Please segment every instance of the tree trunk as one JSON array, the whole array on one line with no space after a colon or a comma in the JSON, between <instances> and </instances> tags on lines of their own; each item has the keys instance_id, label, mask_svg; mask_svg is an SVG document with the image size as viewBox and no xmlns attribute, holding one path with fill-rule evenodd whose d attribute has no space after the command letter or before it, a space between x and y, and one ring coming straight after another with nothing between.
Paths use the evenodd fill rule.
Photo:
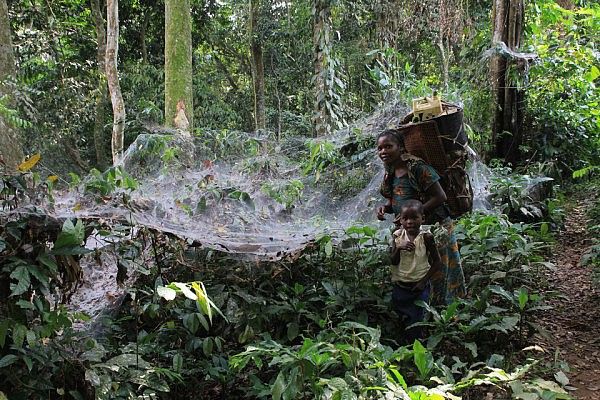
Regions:
<instances>
[{"instance_id":1,"label":"tree trunk","mask_svg":"<svg viewBox=\"0 0 600 400\"><path fill-rule=\"evenodd\" d=\"M443 85L445 93L448 93L449 89L449 77L450 49L445 46L443 36L441 30L438 34L438 42L437 44L440 51L440 55L442 67Z\"/></svg>"},{"instance_id":2,"label":"tree trunk","mask_svg":"<svg viewBox=\"0 0 600 400\"><path fill-rule=\"evenodd\" d=\"M261 34L257 29L257 23L260 16L260 0L250 0L249 34L250 38L251 61L254 93L254 109L255 129L264 129L266 126L265 99L264 64Z\"/></svg>"},{"instance_id":3,"label":"tree trunk","mask_svg":"<svg viewBox=\"0 0 600 400\"><path fill-rule=\"evenodd\" d=\"M165 0L165 125L173 127L177 127L185 130L193 128L193 111L192 60L191 13L189 0Z\"/></svg>"},{"instance_id":4,"label":"tree trunk","mask_svg":"<svg viewBox=\"0 0 600 400\"><path fill-rule=\"evenodd\" d=\"M492 138L495 147L494 156L514 165L519 162L521 157L519 147L522 141L522 130L524 90L517 87L518 82L510 77L509 71L514 68L519 74L523 72L523 61L508 60L505 55L497 52L492 59L490 69L495 105L494 119L492 127ZM519 48L523 31L524 5L522 0L494 0L493 19L493 46L497 47L499 43L504 43L509 50L515 51Z\"/></svg>"},{"instance_id":5,"label":"tree trunk","mask_svg":"<svg viewBox=\"0 0 600 400\"><path fill-rule=\"evenodd\" d=\"M331 125L330 116L328 108L328 95L329 87L328 76L329 58L331 54L330 32L331 28L330 22L331 18L331 11L330 0L313 0L313 37L314 59L314 85L315 95L313 121L316 136L320 136L325 135L331 131Z\"/></svg>"},{"instance_id":6,"label":"tree trunk","mask_svg":"<svg viewBox=\"0 0 600 400\"><path fill-rule=\"evenodd\" d=\"M106 75L111 98L113 113L112 146L112 153L113 165L116 165L122 155L124 143L125 109L124 103L120 87L117 66L119 29L118 8L118 0L107 0L107 35L106 58Z\"/></svg>"},{"instance_id":7,"label":"tree trunk","mask_svg":"<svg viewBox=\"0 0 600 400\"><path fill-rule=\"evenodd\" d=\"M397 0L376 0L373 4L373 9L375 16L375 31L377 43L381 49L389 48L396 49L398 34L400 29L398 24L400 7L396 3Z\"/></svg>"},{"instance_id":8,"label":"tree trunk","mask_svg":"<svg viewBox=\"0 0 600 400\"><path fill-rule=\"evenodd\" d=\"M106 115L105 110L105 105L108 99L108 91L106 79L106 36L105 23L102 10L104 5L102 0L91 0L91 9L95 26L97 42L97 51L98 89L95 101L94 141L96 160L96 164L99 169L103 169L107 167L109 163L108 142L104 129Z\"/></svg>"},{"instance_id":9,"label":"tree trunk","mask_svg":"<svg viewBox=\"0 0 600 400\"><path fill-rule=\"evenodd\" d=\"M148 57L146 41L146 36L147 28L149 24L152 13L152 9L149 7L144 8L144 17L140 31L140 43L142 56L142 60L143 64L148 64Z\"/></svg>"},{"instance_id":10,"label":"tree trunk","mask_svg":"<svg viewBox=\"0 0 600 400\"><path fill-rule=\"evenodd\" d=\"M13 51L8 9L6 0L0 0L0 98L8 94L8 101L0 103L0 171L5 167L7 172L13 172L23 159L23 151L21 145L21 139L17 130L5 119L5 115L2 111L3 108L11 108L15 104L10 97L12 93L3 83L5 81L14 80L16 75L15 62Z\"/></svg>"}]
</instances>

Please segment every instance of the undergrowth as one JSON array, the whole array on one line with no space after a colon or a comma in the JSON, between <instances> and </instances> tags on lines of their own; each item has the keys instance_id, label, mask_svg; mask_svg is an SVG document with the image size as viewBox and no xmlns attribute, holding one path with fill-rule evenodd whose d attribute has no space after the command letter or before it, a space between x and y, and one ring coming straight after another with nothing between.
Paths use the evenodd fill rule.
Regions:
<instances>
[{"instance_id":1,"label":"undergrowth","mask_svg":"<svg viewBox=\"0 0 600 400\"><path fill-rule=\"evenodd\" d=\"M42 214L4 212L0 237L1 285L0 304L5 318L0 326L0 390L12 398L96 398L100 399L163 398L204 398L343 399L408 398L412 399L477 398L490 391L497 397L536 398L569 398L562 387L537 368L535 313L546 308L543 297L537 293L543 269L554 267L543 260L553 235L548 222L513 222L503 215L470 213L458 222L457 233L461 242L465 272L469 280L469 296L444 308L428 307L430 317L422 323L427 331L426 339L402 347L398 324L390 306L390 285L387 265L388 231L369 226L351 226L342 233L322 235L299 256L272 262L247 262L216 251L193 246L185 240L146 228L91 221L45 221ZM84 239L92 233L115 239L115 253L120 271L137 276L136 283L128 289L120 308L83 330L73 329L73 322L89 318L67 312L63 305L79 279L81 257L94 257L83 248ZM14 177L3 178L4 210L16 208L16 202L33 189L25 176L21 176L22 189L14 188Z\"/></svg>"}]
</instances>

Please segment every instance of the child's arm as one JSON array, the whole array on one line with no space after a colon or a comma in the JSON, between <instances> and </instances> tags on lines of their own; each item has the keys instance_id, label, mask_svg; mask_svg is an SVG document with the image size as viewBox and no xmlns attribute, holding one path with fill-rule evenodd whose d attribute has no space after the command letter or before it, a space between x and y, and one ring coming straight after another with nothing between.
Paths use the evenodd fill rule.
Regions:
<instances>
[{"instance_id":1,"label":"child's arm","mask_svg":"<svg viewBox=\"0 0 600 400\"><path fill-rule=\"evenodd\" d=\"M438 251L433 234L427 232L424 236L424 241L427 251L430 267L426 275L415 285L415 289L422 290L430 279L433 276L442 270L442 265L441 258Z\"/></svg>"},{"instance_id":2,"label":"child's arm","mask_svg":"<svg viewBox=\"0 0 600 400\"><path fill-rule=\"evenodd\" d=\"M397 265L400 261L400 253L401 249L397 246L396 241L397 238L395 234L396 233L395 231L392 235L390 250L390 254L391 262L392 265Z\"/></svg>"},{"instance_id":3,"label":"child's arm","mask_svg":"<svg viewBox=\"0 0 600 400\"><path fill-rule=\"evenodd\" d=\"M396 230L392 236L392 241L390 251L391 262L394 266L400 262L401 254L401 250L408 251L414 251L415 247L414 243L409 241L403 240L399 240L399 236L395 236L401 230Z\"/></svg>"},{"instance_id":4,"label":"child's arm","mask_svg":"<svg viewBox=\"0 0 600 400\"><path fill-rule=\"evenodd\" d=\"M400 261L400 249L396 244L396 238L392 236L392 246L390 249L390 256L392 265L396 265L401 262Z\"/></svg>"}]
</instances>

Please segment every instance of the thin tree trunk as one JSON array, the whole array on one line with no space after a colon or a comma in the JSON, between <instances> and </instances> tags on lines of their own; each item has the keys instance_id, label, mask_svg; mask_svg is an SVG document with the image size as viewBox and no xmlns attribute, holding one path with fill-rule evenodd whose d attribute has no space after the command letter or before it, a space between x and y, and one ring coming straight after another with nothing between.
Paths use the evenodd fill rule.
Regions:
<instances>
[{"instance_id":1,"label":"thin tree trunk","mask_svg":"<svg viewBox=\"0 0 600 400\"><path fill-rule=\"evenodd\" d=\"M186 131L193 128L193 110L192 63L191 9L189 0L165 0L165 124L172 127L176 127Z\"/></svg>"},{"instance_id":2,"label":"thin tree trunk","mask_svg":"<svg viewBox=\"0 0 600 400\"><path fill-rule=\"evenodd\" d=\"M251 63L252 69L254 96L254 109L255 129L264 129L266 125L265 102L264 62L263 57L262 41L260 39L260 33L257 29L257 23L260 16L260 0L250 0L249 36L250 36Z\"/></svg>"},{"instance_id":3,"label":"thin tree trunk","mask_svg":"<svg viewBox=\"0 0 600 400\"><path fill-rule=\"evenodd\" d=\"M327 79L329 60L331 50L330 37L330 16L331 10L329 0L313 0L313 37L314 59L314 85L315 95L313 119L313 125L317 136L325 135L331 131L331 123L329 113L327 106L328 96L328 84Z\"/></svg>"},{"instance_id":4,"label":"thin tree trunk","mask_svg":"<svg viewBox=\"0 0 600 400\"><path fill-rule=\"evenodd\" d=\"M146 34L150 19L151 15L151 8L147 7L144 11L144 17L140 31L140 43L142 56L142 60L143 64L148 64L148 57L146 41Z\"/></svg>"},{"instance_id":5,"label":"thin tree trunk","mask_svg":"<svg viewBox=\"0 0 600 400\"><path fill-rule=\"evenodd\" d=\"M219 56L214 51L213 53L213 57L217 65L221 70L225 76L232 89L234 92L238 92L239 88L233 77L227 67L223 62Z\"/></svg>"},{"instance_id":6,"label":"thin tree trunk","mask_svg":"<svg viewBox=\"0 0 600 400\"><path fill-rule=\"evenodd\" d=\"M7 80L14 80L16 75L15 62L13 50L8 9L6 0L0 0L0 98L5 95L11 96L10 90L2 83ZM21 139L18 130L11 126L0 113L0 170L3 169L2 163L8 172L13 172L23 159L23 151L21 145ZM9 101L1 105L5 107L12 107L14 104L9 96Z\"/></svg>"},{"instance_id":7,"label":"thin tree trunk","mask_svg":"<svg viewBox=\"0 0 600 400\"><path fill-rule=\"evenodd\" d=\"M112 153L113 165L116 165L122 155L124 143L125 109L124 103L120 87L117 67L118 47L119 30L118 7L118 0L107 0L107 35L106 58L106 73L113 111L112 148Z\"/></svg>"},{"instance_id":8,"label":"thin tree trunk","mask_svg":"<svg viewBox=\"0 0 600 400\"><path fill-rule=\"evenodd\" d=\"M438 41L437 45L440 51L440 55L442 67L443 84L444 90L447 94L449 87L449 49L445 48L444 42L441 30L438 34Z\"/></svg>"},{"instance_id":9,"label":"thin tree trunk","mask_svg":"<svg viewBox=\"0 0 600 400\"><path fill-rule=\"evenodd\" d=\"M514 165L521 160L521 155L520 146L522 142L522 131L520 122L522 121L524 90L518 87L518 83L515 79L511 79L507 76L508 87L506 88L505 107L510 110L509 115L505 115L505 124L509 125L512 135L511 140L504 144L504 151L505 161ZM515 51L519 49L521 43L524 6L522 0L511 0L510 5L508 21L508 47ZM524 72L522 68L523 64L522 60L514 60L510 62L520 75Z\"/></svg>"},{"instance_id":10,"label":"thin tree trunk","mask_svg":"<svg viewBox=\"0 0 600 400\"><path fill-rule=\"evenodd\" d=\"M105 168L109 165L108 142L107 137L104 132L104 128L106 115L105 110L105 105L108 100L108 91L106 77L106 38L105 21L103 15L103 0L91 0L91 9L95 26L97 42L97 51L98 87L95 103L94 140L95 153L96 157L96 165L101 169Z\"/></svg>"},{"instance_id":11,"label":"thin tree trunk","mask_svg":"<svg viewBox=\"0 0 600 400\"><path fill-rule=\"evenodd\" d=\"M498 53L493 56L491 68L492 84L494 89L495 107L493 130L493 139L495 146L495 157L503 159L506 163L510 163L514 165L520 161L520 145L522 141L523 100L525 94L523 90L517 88L517 82L508 75L511 67L516 68L516 72L522 73L523 60L510 61L503 55ZM524 7L522 0L494 0L494 24L493 43L494 47L501 42L505 43L508 49L515 51L519 49L523 29Z\"/></svg>"},{"instance_id":12,"label":"thin tree trunk","mask_svg":"<svg viewBox=\"0 0 600 400\"><path fill-rule=\"evenodd\" d=\"M492 124L492 140L494 144L498 144L504 134L503 116L504 102L505 75L506 67L506 59L497 53L492 56L490 64L490 74L494 105L494 118ZM494 0L492 17L493 24L492 45L494 46L500 42L505 42L505 29L506 21L505 0ZM495 155L498 156L498 148L496 148Z\"/></svg>"}]
</instances>

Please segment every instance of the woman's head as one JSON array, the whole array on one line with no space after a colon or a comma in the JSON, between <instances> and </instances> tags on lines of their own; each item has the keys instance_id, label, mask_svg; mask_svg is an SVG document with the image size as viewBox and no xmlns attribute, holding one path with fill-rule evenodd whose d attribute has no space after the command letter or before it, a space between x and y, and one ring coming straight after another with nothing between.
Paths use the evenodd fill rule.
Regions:
<instances>
[{"instance_id":1,"label":"woman's head","mask_svg":"<svg viewBox=\"0 0 600 400\"><path fill-rule=\"evenodd\" d=\"M385 130L377 137L377 151L380 158L386 165L393 165L400 161L402 155L406 153L406 151L402 137L392 130Z\"/></svg>"}]
</instances>

